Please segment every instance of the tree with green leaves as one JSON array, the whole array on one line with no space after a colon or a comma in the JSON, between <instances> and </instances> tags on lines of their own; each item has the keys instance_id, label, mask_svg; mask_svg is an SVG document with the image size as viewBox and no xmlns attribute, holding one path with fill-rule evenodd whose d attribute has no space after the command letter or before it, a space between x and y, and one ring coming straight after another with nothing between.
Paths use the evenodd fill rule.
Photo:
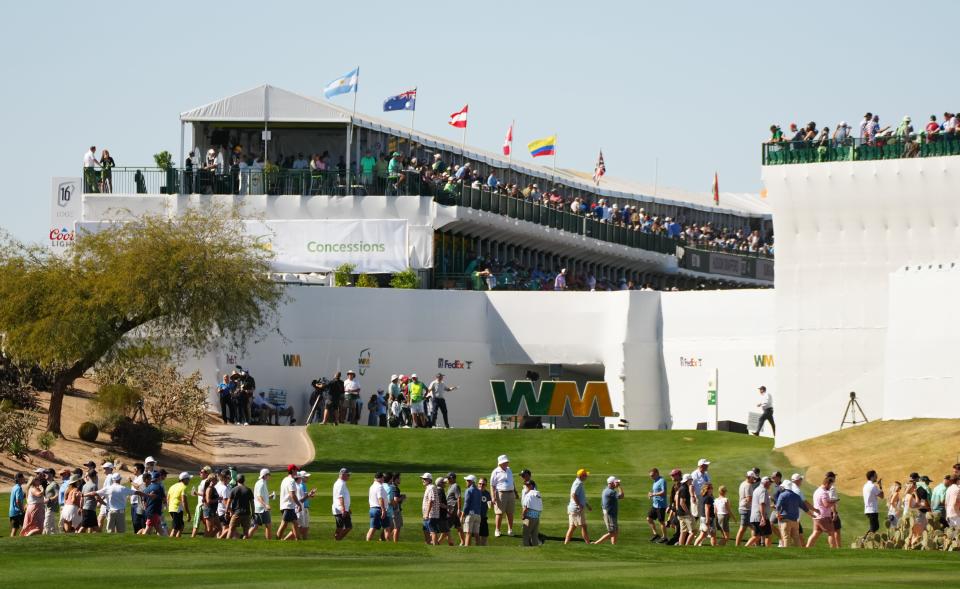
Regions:
<instances>
[{"instance_id":1,"label":"tree with green leaves","mask_svg":"<svg viewBox=\"0 0 960 589\"><path fill-rule=\"evenodd\" d=\"M3 352L19 365L38 365L53 377L47 429L57 435L62 435L60 423L63 397L68 387L106 355L119 349L131 333L139 341L154 341L186 351L204 352L222 340L241 351L249 340L276 322L278 309L284 298L283 287L268 277L272 254L245 234L241 220L223 211L193 210L172 218L150 214L110 226L102 231L80 235L67 255L57 255L42 245L29 245L7 238L0 239L0 331L3 335Z\"/></svg>"}]
</instances>

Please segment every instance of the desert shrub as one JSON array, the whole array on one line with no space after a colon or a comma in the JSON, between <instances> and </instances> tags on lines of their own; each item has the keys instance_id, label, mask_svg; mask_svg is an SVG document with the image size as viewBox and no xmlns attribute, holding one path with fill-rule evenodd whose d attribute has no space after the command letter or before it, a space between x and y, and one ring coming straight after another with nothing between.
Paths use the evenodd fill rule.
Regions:
<instances>
[{"instance_id":1,"label":"desert shrub","mask_svg":"<svg viewBox=\"0 0 960 589\"><path fill-rule=\"evenodd\" d=\"M15 365L0 354L0 403L4 403L12 407L27 409L33 409L37 408L36 391L46 387L49 383L44 373L38 369L34 368L23 369Z\"/></svg>"},{"instance_id":2,"label":"desert shrub","mask_svg":"<svg viewBox=\"0 0 960 589\"><path fill-rule=\"evenodd\" d=\"M50 451L56 441L56 435L49 431L47 431L37 436L37 443L40 448L44 451Z\"/></svg>"},{"instance_id":3,"label":"desert shrub","mask_svg":"<svg viewBox=\"0 0 960 589\"><path fill-rule=\"evenodd\" d=\"M39 421L39 412L32 410L17 410L11 409L0 413L0 451L6 452L18 459L23 459L29 448L29 437Z\"/></svg>"},{"instance_id":4,"label":"desert shrub","mask_svg":"<svg viewBox=\"0 0 960 589\"><path fill-rule=\"evenodd\" d=\"M80 439L89 443L95 442L99 434L99 429L96 424L86 421L81 424L78 429L78 435Z\"/></svg>"},{"instance_id":5,"label":"desert shrub","mask_svg":"<svg viewBox=\"0 0 960 589\"><path fill-rule=\"evenodd\" d=\"M134 422L132 419L126 418L119 422L116 428L111 434L111 438L128 454L137 458L142 458L159 453L162 447L163 435L160 429L150 424Z\"/></svg>"},{"instance_id":6,"label":"desert shrub","mask_svg":"<svg viewBox=\"0 0 960 589\"><path fill-rule=\"evenodd\" d=\"M95 401L98 411L105 415L113 414L126 415L131 415L137 404L142 398L141 393L132 387L125 384L117 383L113 383L101 387L98 392Z\"/></svg>"}]
</instances>

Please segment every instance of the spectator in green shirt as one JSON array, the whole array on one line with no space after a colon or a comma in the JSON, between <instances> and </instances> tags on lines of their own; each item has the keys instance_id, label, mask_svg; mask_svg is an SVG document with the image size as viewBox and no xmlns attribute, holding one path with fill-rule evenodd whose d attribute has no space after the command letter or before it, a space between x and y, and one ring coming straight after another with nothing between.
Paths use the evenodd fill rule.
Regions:
<instances>
[{"instance_id":1,"label":"spectator in green shirt","mask_svg":"<svg viewBox=\"0 0 960 589\"><path fill-rule=\"evenodd\" d=\"M367 186L372 185L374 176L377 161L368 149L360 160L361 178L361 183Z\"/></svg>"}]
</instances>

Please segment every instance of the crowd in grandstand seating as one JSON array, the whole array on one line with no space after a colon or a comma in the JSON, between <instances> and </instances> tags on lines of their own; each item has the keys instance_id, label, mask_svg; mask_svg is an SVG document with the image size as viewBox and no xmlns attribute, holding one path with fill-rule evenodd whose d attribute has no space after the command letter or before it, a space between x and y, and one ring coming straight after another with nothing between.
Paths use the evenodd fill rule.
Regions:
<instances>
[{"instance_id":1,"label":"crowd in grandstand seating","mask_svg":"<svg viewBox=\"0 0 960 589\"><path fill-rule=\"evenodd\" d=\"M957 114L944 112L942 119L938 121L937 115L931 115L921 131L916 131L910 116L904 116L896 127L882 126L879 115L867 111L859 125L859 140L862 145L881 146L893 142L904 144L904 157L915 157L919 151L917 140L928 143L940 141L954 141L957 137L958 125ZM854 144L853 128L845 121L839 122L831 133L830 128L826 126L818 130L816 123L811 121L801 128L795 123L791 123L786 133L776 124L770 126L771 135L767 143L774 144L784 143L796 146L833 147Z\"/></svg>"}]
</instances>

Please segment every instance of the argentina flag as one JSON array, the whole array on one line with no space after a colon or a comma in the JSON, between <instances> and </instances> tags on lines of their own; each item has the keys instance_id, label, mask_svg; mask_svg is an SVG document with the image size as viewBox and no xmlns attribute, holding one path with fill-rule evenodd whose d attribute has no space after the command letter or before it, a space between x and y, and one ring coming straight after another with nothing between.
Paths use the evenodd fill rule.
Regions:
<instances>
[{"instance_id":1,"label":"argentina flag","mask_svg":"<svg viewBox=\"0 0 960 589\"><path fill-rule=\"evenodd\" d=\"M359 67L354 70L339 78L329 83L324 90L324 96L329 99L337 95L357 91L359 74Z\"/></svg>"}]
</instances>

